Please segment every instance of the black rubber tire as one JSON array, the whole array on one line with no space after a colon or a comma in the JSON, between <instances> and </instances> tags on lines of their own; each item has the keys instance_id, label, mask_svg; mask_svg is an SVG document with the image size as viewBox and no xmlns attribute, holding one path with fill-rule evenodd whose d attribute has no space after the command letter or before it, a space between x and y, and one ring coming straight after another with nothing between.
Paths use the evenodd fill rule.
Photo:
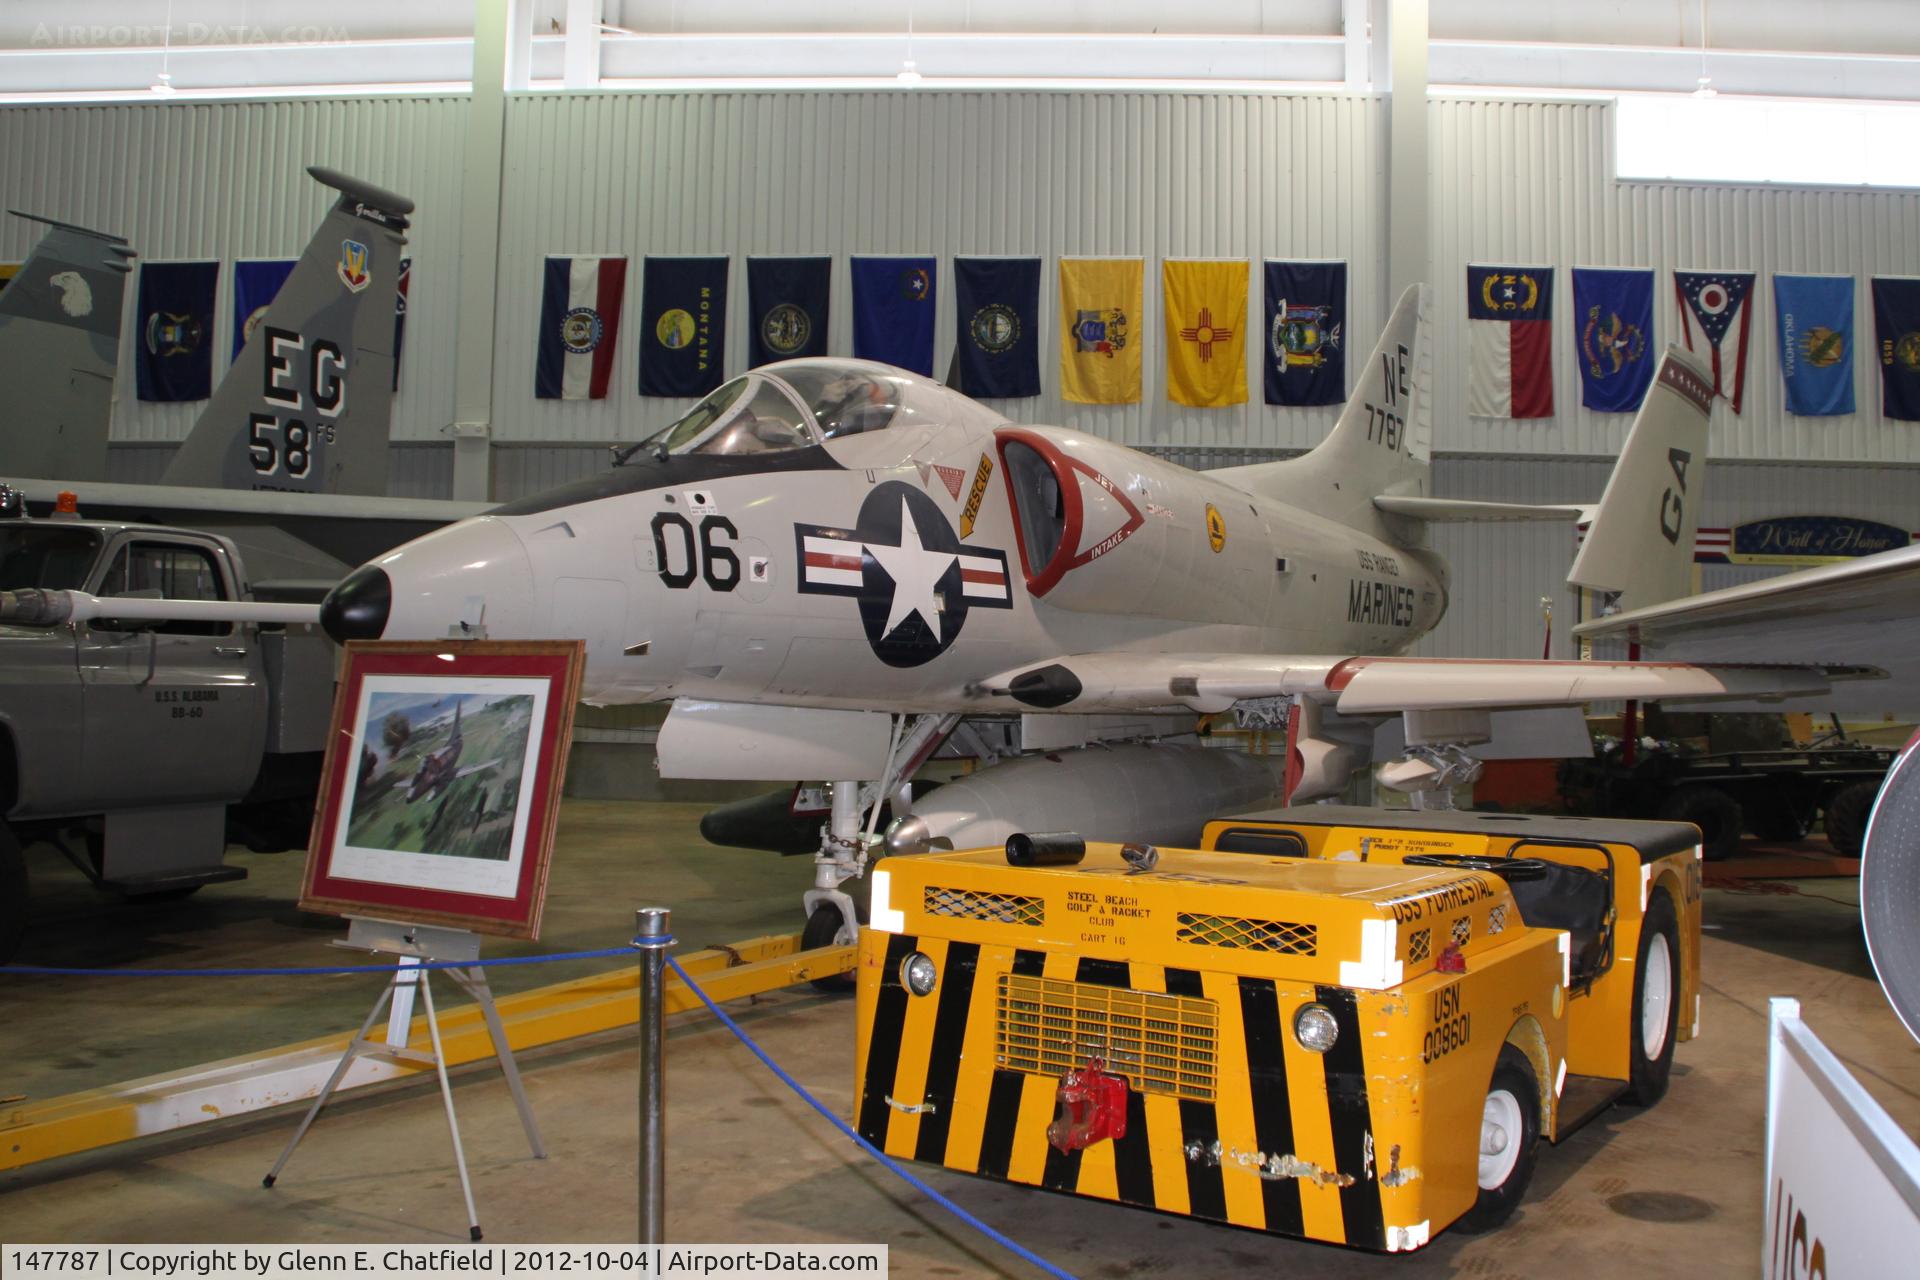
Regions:
<instances>
[{"instance_id":1,"label":"black rubber tire","mask_svg":"<svg viewBox=\"0 0 1920 1280\"><path fill-rule=\"evenodd\" d=\"M1488 1089L1488 1095L1503 1089L1512 1095L1519 1106L1522 1120L1521 1151L1513 1168L1498 1187L1480 1189L1476 1203L1453 1224L1453 1230L1466 1234L1476 1234L1498 1228L1510 1218L1524 1197L1536 1163L1540 1133L1541 1092L1532 1063L1517 1046L1507 1042L1501 1048Z\"/></svg>"},{"instance_id":2,"label":"black rubber tire","mask_svg":"<svg viewBox=\"0 0 1920 1280\"><path fill-rule=\"evenodd\" d=\"M23 853L13 833L0 822L0 963L10 962L17 952L25 931L30 908L30 887Z\"/></svg>"},{"instance_id":3,"label":"black rubber tire","mask_svg":"<svg viewBox=\"0 0 1920 1280\"><path fill-rule=\"evenodd\" d=\"M1730 857L1736 847L1744 824L1740 806L1731 796L1711 786L1684 786L1670 794L1660 805L1658 817L1665 820L1691 823L1701 830L1704 857L1710 862Z\"/></svg>"},{"instance_id":4,"label":"black rubber tire","mask_svg":"<svg viewBox=\"0 0 1920 1280\"><path fill-rule=\"evenodd\" d=\"M832 946L839 942L844 922L839 909L831 903L822 903L809 915L802 933L802 950L810 950ZM842 994L852 992L856 984L852 973L812 979L810 984L820 992ZM862 925L866 923L867 911L856 897L856 918Z\"/></svg>"},{"instance_id":5,"label":"black rubber tire","mask_svg":"<svg viewBox=\"0 0 1920 1280\"><path fill-rule=\"evenodd\" d=\"M1825 807L1824 826L1827 839L1836 852L1846 857L1860 857L1867 825L1880 788L1880 783L1862 781L1848 784L1835 792Z\"/></svg>"},{"instance_id":6,"label":"black rubber tire","mask_svg":"<svg viewBox=\"0 0 1920 1280\"><path fill-rule=\"evenodd\" d=\"M1667 1091L1677 1038L1682 967L1676 912L1670 896L1663 887L1652 890L1636 950L1633 995L1628 1033L1630 1040L1630 1065L1629 1088L1621 1100L1631 1105L1650 1107L1659 1101ZM1664 945L1668 952L1669 993L1666 1031L1660 1053L1654 1058L1648 1058L1642 1028L1642 1003L1649 956L1656 945Z\"/></svg>"}]
</instances>

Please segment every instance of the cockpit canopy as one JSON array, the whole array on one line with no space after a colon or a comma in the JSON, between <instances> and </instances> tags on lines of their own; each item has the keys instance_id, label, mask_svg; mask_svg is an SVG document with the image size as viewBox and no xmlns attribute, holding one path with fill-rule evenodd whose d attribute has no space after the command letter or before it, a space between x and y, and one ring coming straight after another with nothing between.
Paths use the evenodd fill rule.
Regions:
<instances>
[{"instance_id":1,"label":"cockpit canopy","mask_svg":"<svg viewBox=\"0 0 1920 1280\"><path fill-rule=\"evenodd\" d=\"M739 455L803 448L835 438L883 429L914 417L913 392L925 389L913 377L882 365L850 360L818 359L785 362L756 369L726 382L692 407L684 416L621 455L621 461L642 449L662 457L673 454Z\"/></svg>"}]
</instances>

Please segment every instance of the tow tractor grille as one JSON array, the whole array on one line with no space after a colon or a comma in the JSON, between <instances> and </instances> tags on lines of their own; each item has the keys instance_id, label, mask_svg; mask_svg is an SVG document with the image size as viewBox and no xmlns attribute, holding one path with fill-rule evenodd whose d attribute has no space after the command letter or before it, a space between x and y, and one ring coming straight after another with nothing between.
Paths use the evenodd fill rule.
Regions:
<instances>
[{"instance_id":1,"label":"tow tractor grille","mask_svg":"<svg viewBox=\"0 0 1920 1280\"><path fill-rule=\"evenodd\" d=\"M929 885L924 889L923 910L930 915L1036 926L1044 924L1044 899L1032 896L967 890Z\"/></svg>"},{"instance_id":2,"label":"tow tractor grille","mask_svg":"<svg viewBox=\"0 0 1920 1280\"><path fill-rule=\"evenodd\" d=\"M1407 961L1416 963L1427 959L1431 952L1431 928L1424 928L1411 932L1408 940Z\"/></svg>"},{"instance_id":3,"label":"tow tractor grille","mask_svg":"<svg viewBox=\"0 0 1920 1280\"><path fill-rule=\"evenodd\" d=\"M1188 913L1178 913L1176 940L1194 944L1257 950L1289 955L1314 956L1317 950L1317 927L1311 924Z\"/></svg>"},{"instance_id":4,"label":"tow tractor grille","mask_svg":"<svg viewBox=\"0 0 1920 1280\"><path fill-rule=\"evenodd\" d=\"M1056 1077L1085 1064L1090 1056L1103 1057L1107 1070L1126 1076L1139 1091L1210 1102L1215 1099L1218 1064L1218 1009L1215 1001L1005 973L998 980L996 1020L996 1063L1008 1069Z\"/></svg>"}]
</instances>

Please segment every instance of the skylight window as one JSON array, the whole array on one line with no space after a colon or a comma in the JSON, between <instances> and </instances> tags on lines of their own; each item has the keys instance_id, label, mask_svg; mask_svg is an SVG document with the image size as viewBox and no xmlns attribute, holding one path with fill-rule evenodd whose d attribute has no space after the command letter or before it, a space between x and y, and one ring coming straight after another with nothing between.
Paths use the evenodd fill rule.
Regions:
<instances>
[{"instance_id":1,"label":"skylight window","mask_svg":"<svg viewBox=\"0 0 1920 1280\"><path fill-rule=\"evenodd\" d=\"M1618 99L1615 120L1616 175L1622 179L1743 183L1807 186L1920 188L1920 152L1910 141L1920 129L1920 104L1770 99L1695 93L1691 95L1623 95Z\"/></svg>"}]
</instances>

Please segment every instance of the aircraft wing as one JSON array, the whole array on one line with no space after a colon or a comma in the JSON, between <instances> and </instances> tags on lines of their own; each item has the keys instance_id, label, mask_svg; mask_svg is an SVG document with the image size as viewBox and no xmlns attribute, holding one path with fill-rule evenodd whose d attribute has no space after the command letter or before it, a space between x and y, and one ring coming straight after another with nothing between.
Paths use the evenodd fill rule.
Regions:
<instances>
[{"instance_id":1,"label":"aircraft wing","mask_svg":"<svg viewBox=\"0 0 1920 1280\"><path fill-rule=\"evenodd\" d=\"M449 781L456 781L474 774L493 769L501 763L499 758L466 766L457 770Z\"/></svg>"}]
</instances>

